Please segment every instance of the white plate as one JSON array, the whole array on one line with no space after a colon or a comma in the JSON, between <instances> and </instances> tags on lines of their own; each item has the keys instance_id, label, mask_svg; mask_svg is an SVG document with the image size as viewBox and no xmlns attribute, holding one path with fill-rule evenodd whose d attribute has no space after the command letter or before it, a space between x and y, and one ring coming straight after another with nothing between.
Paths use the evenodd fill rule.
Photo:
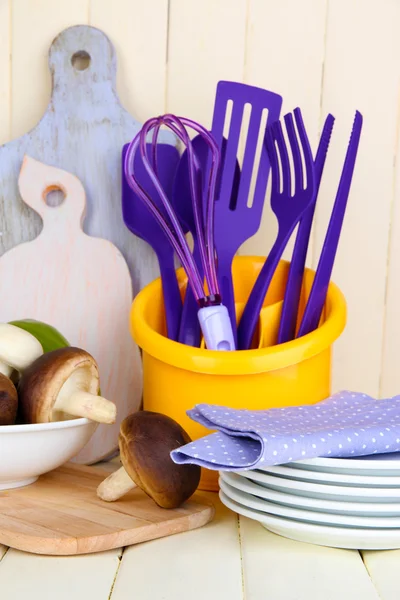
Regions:
<instances>
[{"instance_id":1,"label":"white plate","mask_svg":"<svg viewBox=\"0 0 400 600\"><path fill-rule=\"evenodd\" d=\"M220 477L219 482L220 487L225 494L233 500L249 508L257 510L264 513L280 516L304 522L312 522L316 524L338 525L343 527L376 529L381 528L400 528L400 517L394 517L382 518L363 516L352 516L318 512L296 508L283 506L257 497L234 488L227 483Z\"/></svg>"},{"instance_id":2,"label":"white plate","mask_svg":"<svg viewBox=\"0 0 400 600\"><path fill-rule=\"evenodd\" d=\"M274 466L259 468L259 471L286 478L298 480L314 481L319 483L338 484L346 486L352 486L357 485L371 487L400 487L400 476L373 476L348 473L325 472L318 470L311 470L300 468L294 468L288 465L286 466Z\"/></svg>"},{"instance_id":3,"label":"white plate","mask_svg":"<svg viewBox=\"0 0 400 600\"><path fill-rule=\"evenodd\" d=\"M400 502L400 488L370 488L354 486L348 487L329 484L325 484L306 482L286 479L255 470L237 471L242 476L255 481L267 488L308 497L321 498L336 500L368 502Z\"/></svg>"},{"instance_id":4,"label":"white plate","mask_svg":"<svg viewBox=\"0 0 400 600\"><path fill-rule=\"evenodd\" d=\"M256 510L247 508L231 499L220 489L219 496L222 503L234 512L261 523L268 530L284 537L303 542L339 548L373 550L396 549L400 548L400 529L357 529L317 525L265 514Z\"/></svg>"},{"instance_id":5,"label":"white plate","mask_svg":"<svg viewBox=\"0 0 400 600\"><path fill-rule=\"evenodd\" d=\"M306 459L293 462L286 465L296 468L337 473L344 473L358 475L372 475L377 476L381 475L388 476L400 476L400 453L386 453L388 454L372 455L354 458L320 458Z\"/></svg>"},{"instance_id":6,"label":"white plate","mask_svg":"<svg viewBox=\"0 0 400 600\"><path fill-rule=\"evenodd\" d=\"M345 515L350 515L374 517L400 517L400 503L378 503L356 502L343 502L335 500L329 500L317 498L308 498L290 493L280 492L269 489L236 474L227 472L220 472L220 478L234 488L260 498L264 498L276 504L298 508L308 509L318 512L328 512L332 514Z\"/></svg>"}]
</instances>

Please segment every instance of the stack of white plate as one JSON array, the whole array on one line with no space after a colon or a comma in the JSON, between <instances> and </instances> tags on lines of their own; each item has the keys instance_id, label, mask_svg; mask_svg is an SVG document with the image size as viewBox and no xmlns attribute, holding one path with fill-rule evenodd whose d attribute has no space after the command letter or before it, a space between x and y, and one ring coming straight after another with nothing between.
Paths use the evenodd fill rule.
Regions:
<instances>
[{"instance_id":1,"label":"stack of white plate","mask_svg":"<svg viewBox=\"0 0 400 600\"><path fill-rule=\"evenodd\" d=\"M262 469L236 472L220 472L220 497L222 502L234 512L258 521L271 532L293 539L325 546L358 549L391 549L400 548L400 453L347 459L319 458L300 461L281 466L266 467Z\"/></svg>"}]
</instances>

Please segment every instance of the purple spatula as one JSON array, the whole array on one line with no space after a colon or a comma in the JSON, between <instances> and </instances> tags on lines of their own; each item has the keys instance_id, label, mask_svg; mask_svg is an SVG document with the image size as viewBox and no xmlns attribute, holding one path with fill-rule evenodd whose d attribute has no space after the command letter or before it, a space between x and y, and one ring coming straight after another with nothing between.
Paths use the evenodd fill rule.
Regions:
<instances>
[{"instance_id":1,"label":"purple spatula","mask_svg":"<svg viewBox=\"0 0 400 600\"><path fill-rule=\"evenodd\" d=\"M178 336L182 305L179 287L176 277L174 261L174 251L162 228L142 201L128 185L123 167L122 172L122 209L124 222L130 231L148 243L154 250L158 259L162 284L168 337L173 340L177 340ZM167 144L157 144L157 164L159 180L167 194L171 195L174 176L179 160L179 153L175 147ZM157 202L159 210L166 216L165 210L144 167L140 154L136 153L134 166L136 176L147 193L153 196ZM124 166L125 158L129 143L123 147L122 158L122 165Z\"/></svg>"},{"instance_id":2,"label":"purple spatula","mask_svg":"<svg viewBox=\"0 0 400 600\"><path fill-rule=\"evenodd\" d=\"M278 344L294 339L295 335L297 315L304 271L310 235L320 183L324 167L334 121L333 115L328 115L325 122L321 136L315 160L315 192L313 200L301 219L299 225L286 285L278 336Z\"/></svg>"},{"instance_id":3,"label":"purple spatula","mask_svg":"<svg viewBox=\"0 0 400 600\"><path fill-rule=\"evenodd\" d=\"M287 114L284 118L293 159L294 173L294 189L292 194L291 185L291 173L288 153L280 121L276 122L266 134L266 143L271 162L272 172L271 207L278 220L278 235L253 287L243 312L238 329L238 347L242 350L250 348L263 302L281 256L295 227L314 198L315 188L315 179L313 159L309 142L303 122L300 109L296 107L294 114L304 158L305 168L305 174L303 170L299 143L296 135L292 113ZM276 144L279 150L281 170L279 167Z\"/></svg>"},{"instance_id":4,"label":"purple spatula","mask_svg":"<svg viewBox=\"0 0 400 600\"><path fill-rule=\"evenodd\" d=\"M270 160L263 142L266 127L279 119L282 103L282 96L264 89L235 82L220 81L217 87L211 132L221 148L224 132L225 122L228 117L230 103L231 111L226 150L221 170L221 181L218 195L216 199L214 221L215 245L218 256L217 273L223 299L229 311L233 330L236 340L237 336L233 285L232 280L232 261L240 246L258 231L262 215L270 167ZM237 158L246 105L250 106L251 110L239 182L237 180ZM251 206L249 200L252 180L255 186ZM260 149L258 169L255 173L256 153ZM263 115L267 112L267 117L263 125Z\"/></svg>"},{"instance_id":5,"label":"purple spatula","mask_svg":"<svg viewBox=\"0 0 400 600\"><path fill-rule=\"evenodd\" d=\"M180 220L192 235L193 239L193 256L202 277L203 271L201 263L190 186L187 149L180 158L174 181L172 204ZM183 304L178 341L184 344L196 347L200 346L201 336L200 326L197 315L198 306L190 286L188 286L186 292ZM198 135L193 140L192 145L202 170L204 176L207 164L208 152L208 146L202 137ZM232 193L234 202L234 197L237 192L238 184L240 176L240 168L237 160L234 178L234 183ZM223 137L221 152L221 162L223 163L226 150L226 139ZM217 183L217 190L219 190L220 184L220 171Z\"/></svg>"},{"instance_id":6,"label":"purple spatula","mask_svg":"<svg viewBox=\"0 0 400 600\"><path fill-rule=\"evenodd\" d=\"M335 201L313 283L299 329L297 337L303 336L317 328L325 302L327 292L337 250L352 180L357 155L363 120L360 112L356 111L355 117L349 143Z\"/></svg>"}]
</instances>

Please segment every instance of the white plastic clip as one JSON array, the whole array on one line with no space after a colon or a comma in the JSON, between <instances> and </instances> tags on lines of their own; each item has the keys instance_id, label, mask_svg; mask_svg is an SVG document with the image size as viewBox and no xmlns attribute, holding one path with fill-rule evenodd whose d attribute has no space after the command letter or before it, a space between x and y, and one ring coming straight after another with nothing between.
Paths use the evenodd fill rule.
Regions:
<instances>
[{"instance_id":1,"label":"white plastic clip","mask_svg":"<svg viewBox=\"0 0 400 600\"><path fill-rule=\"evenodd\" d=\"M215 306L209 306L202 308L198 311L198 317L207 349L211 350L226 351L235 351L235 343L231 323L228 311L224 305L220 304Z\"/></svg>"}]
</instances>

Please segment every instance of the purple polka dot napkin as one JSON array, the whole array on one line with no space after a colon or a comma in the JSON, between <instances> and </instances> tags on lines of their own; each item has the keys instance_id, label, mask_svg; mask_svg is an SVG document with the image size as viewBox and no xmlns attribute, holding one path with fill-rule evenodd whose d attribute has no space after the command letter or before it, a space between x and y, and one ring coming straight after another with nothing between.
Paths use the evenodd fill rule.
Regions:
<instances>
[{"instance_id":1,"label":"purple polka dot napkin","mask_svg":"<svg viewBox=\"0 0 400 600\"><path fill-rule=\"evenodd\" d=\"M180 464L193 463L214 470L224 470L253 469L258 467L288 463L298 460L317 457L352 457L400 451L400 396L380 401L361 393L343 391L317 404L255 411L241 410L206 404L199 405L186 413L195 421L216 432L174 450L171 455L174 462Z\"/></svg>"}]
</instances>

